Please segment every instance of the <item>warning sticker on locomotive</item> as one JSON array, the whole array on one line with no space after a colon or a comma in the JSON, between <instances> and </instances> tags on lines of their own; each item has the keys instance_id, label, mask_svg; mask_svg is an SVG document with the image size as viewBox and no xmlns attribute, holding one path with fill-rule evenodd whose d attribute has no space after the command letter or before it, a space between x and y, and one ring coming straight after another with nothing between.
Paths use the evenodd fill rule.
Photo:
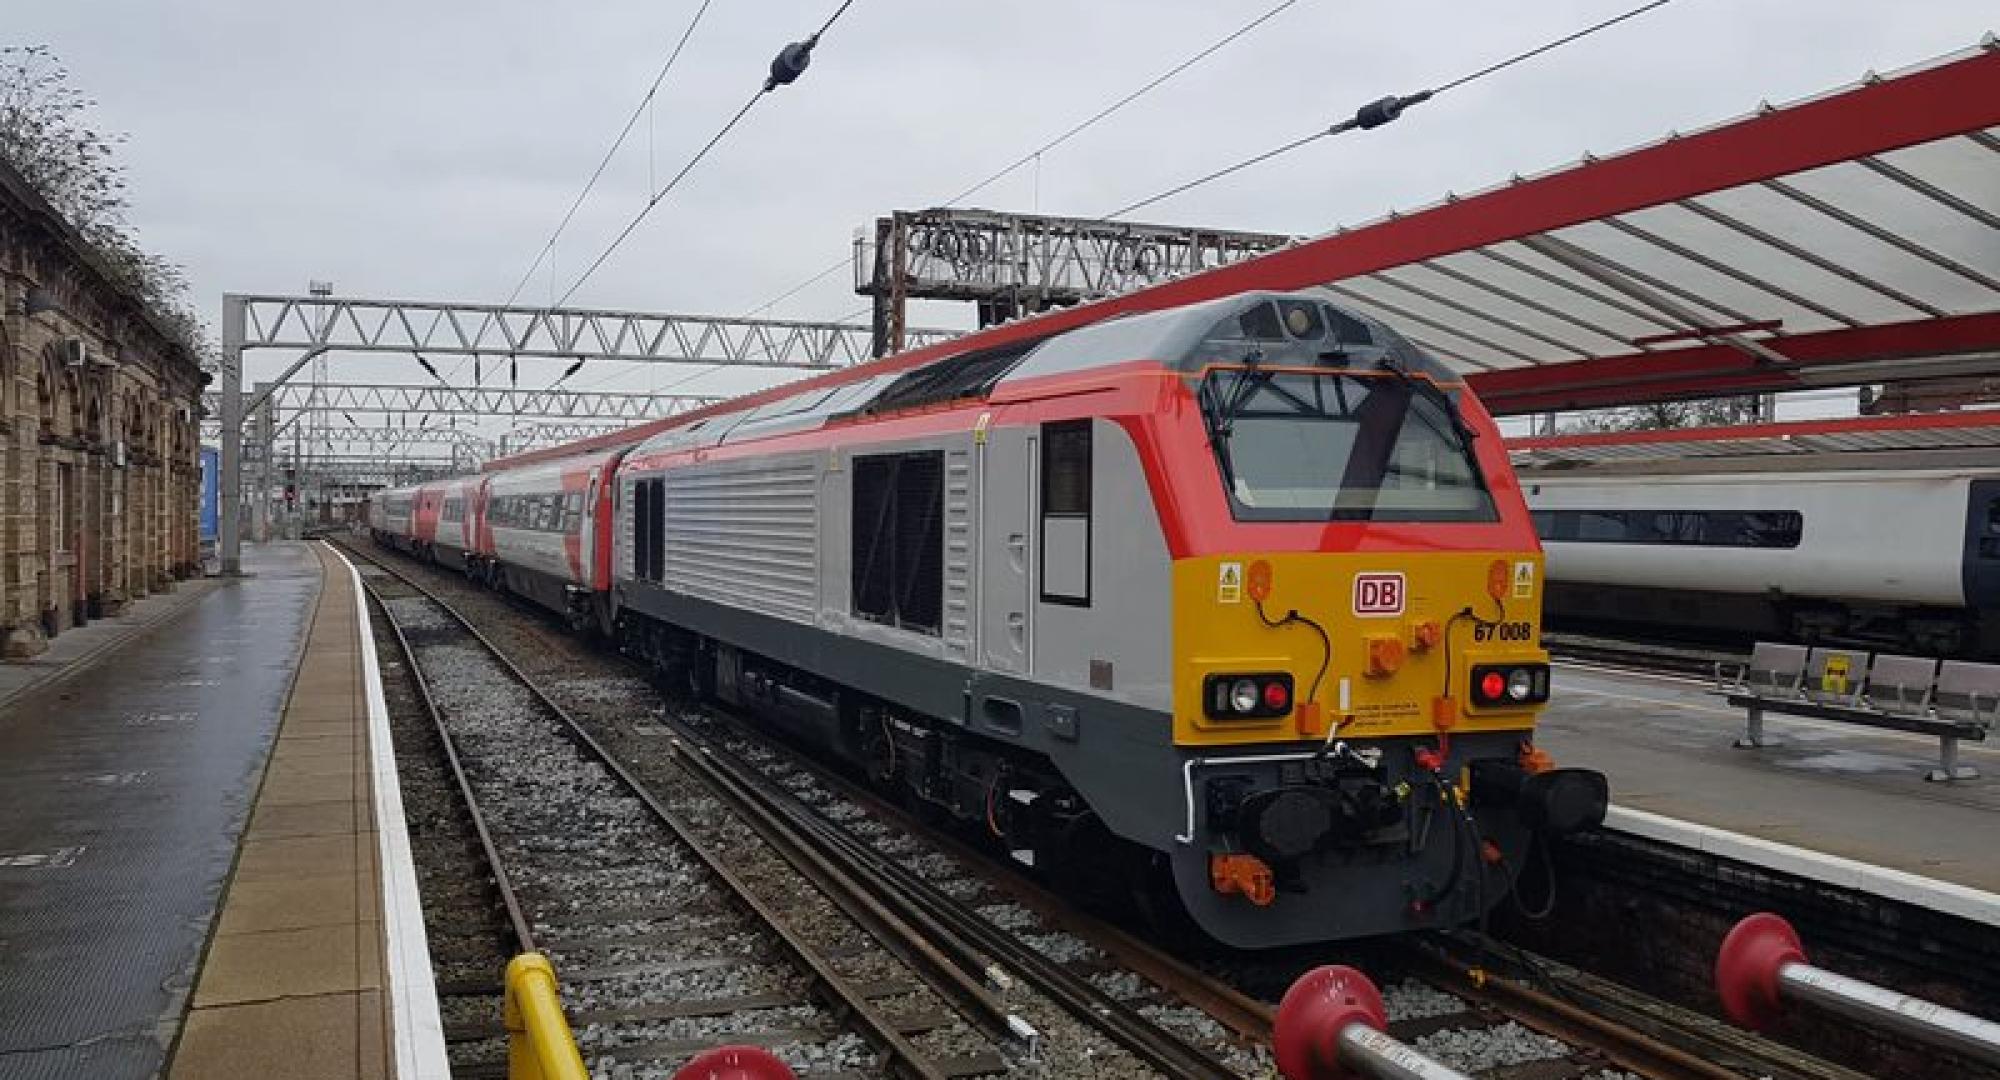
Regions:
<instances>
[{"instance_id":1,"label":"warning sticker on locomotive","mask_svg":"<svg viewBox=\"0 0 2000 1080\"><path fill-rule=\"evenodd\" d=\"M1217 591L1217 603L1236 604L1241 602L1243 580L1243 568L1241 562L1223 562L1219 564Z\"/></svg>"},{"instance_id":2,"label":"warning sticker on locomotive","mask_svg":"<svg viewBox=\"0 0 2000 1080\"><path fill-rule=\"evenodd\" d=\"M1406 583L1404 573L1364 573L1355 575L1353 591L1353 611L1356 616L1371 617L1401 615L1405 609Z\"/></svg>"},{"instance_id":3,"label":"warning sticker on locomotive","mask_svg":"<svg viewBox=\"0 0 2000 1080\"><path fill-rule=\"evenodd\" d=\"M1535 565L1530 561L1518 561L1513 564L1512 595L1514 599L1527 599L1532 596L1535 576Z\"/></svg>"}]
</instances>

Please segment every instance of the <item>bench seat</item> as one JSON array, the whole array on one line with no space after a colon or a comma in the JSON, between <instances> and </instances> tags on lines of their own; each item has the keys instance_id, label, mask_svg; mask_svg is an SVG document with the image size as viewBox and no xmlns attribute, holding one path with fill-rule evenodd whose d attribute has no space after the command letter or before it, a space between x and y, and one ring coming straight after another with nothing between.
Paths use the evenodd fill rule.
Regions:
<instances>
[{"instance_id":1,"label":"bench seat","mask_svg":"<svg viewBox=\"0 0 2000 1080\"><path fill-rule=\"evenodd\" d=\"M1773 712L1930 736L1939 739L1939 765L1925 775L1929 781L1977 779L1978 770L1958 763L1959 740L1983 741L2000 711L2000 665L1881 653L1758 642L1749 661L1738 665L1717 664L1714 692L1747 712L1746 732L1734 745L1756 749L1780 744L1764 733L1763 714Z\"/></svg>"}]
</instances>

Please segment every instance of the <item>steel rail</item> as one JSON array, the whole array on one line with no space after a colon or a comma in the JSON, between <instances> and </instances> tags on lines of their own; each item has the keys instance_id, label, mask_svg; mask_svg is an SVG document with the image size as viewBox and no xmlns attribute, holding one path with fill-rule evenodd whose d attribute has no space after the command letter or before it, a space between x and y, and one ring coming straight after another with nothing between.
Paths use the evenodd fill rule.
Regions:
<instances>
[{"instance_id":1,"label":"steel rail","mask_svg":"<svg viewBox=\"0 0 2000 1080\"><path fill-rule=\"evenodd\" d=\"M955 1000L998 1043L1017 1041L1022 1037L1003 1001L979 981L988 971L987 961L941 925L906 906L872 874L862 873L771 806L726 769L718 769L704 746L686 744L677 747L676 762L736 808L749 824L836 903L866 925L883 927L889 936L877 935L911 967L927 974L933 986Z\"/></svg>"},{"instance_id":2,"label":"steel rail","mask_svg":"<svg viewBox=\"0 0 2000 1080\"><path fill-rule=\"evenodd\" d=\"M725 860L634 776L566 710L557 703L508 656L454 606L405 573L355 546L341 545L409 587L445 613L546 710L563 724L563 732L589 753L729 887L735 897L781 940L800 966L810 973L836 1015L848 1017L898 1074L917 1080L949 1080L954 1073L918 1049L901 1032L893 1019L883 1014L853 982L838 973L778 912L771 908Z\"/></svg>"},{"instance_id":3,"label":"steel rail","mask_svg":"<svg viewBox=\"0 0 2000 1080\"><path fill-rule=\"evenodd\" d=\"M1009 865L924 822L817 761L799 755L790 761L844 798L867 806L871 812L892 824L921 836L934 847L985 876L990 883L1053 925L1090 942L1120 964L1151 981L1252 1044L1269 1045L1273 1031L1275 1008L1110 924L1079 911ZM788 755L791 749L752 730L739 730L740 736Z\"/></svg>"},{"instance_id":4,"label":"steel rail","mask_svg":"<svg viewBox=\"0 0 2000 1080\"><path fill-rule=\"evenodd\" d=\"M819 838L819 843L882 883L883 895L946 928L949 933L969 943L1026 978L1032 986L1082 1022L1098 1030L1169 1077L1206 1078L1231 1075L1233 1071L1221 1061L1123 1003L1082 976L1033 949L1012 932L999 928L909 869L829 821L727 750L708 746L710 767L727 767L754 796ZM668 724L698 746L707 741L677 722Z\"/></svg>"},{"instance_id":5,"label":"steel rail","mask_svg":"<svg viewBox=\"0 0 2000 1080\"><path fill-rule=\"evenodd\" d=\"M1860 1074L1707 1018L1688 1013L1543 961L1535 975L1549 986L1541 990L1468 961L1456 950L1479 949L1479 939L1458 931L1416 950L1422 977L1452 993L1488 1007L1528 1027L1577 1046L1594 1048L1621 1068L1655 1080L1740 1080L1746 1074L1785 1080L1862 1080Z\"/></svg>"},{"instance_id":6,"label":"steel rail","mask_svg":"<svg viewBox=\"0 0 2000 1080\"><path fill-rule=\"evenodd\" d=\"M812 774L842 797L862 804L892 824L918 834L940 851L977 870L999 889L1058 928L1085 939L1125 967L1155 983L1248 1042L1265 1046L1271 1042L1276 1008L1135 937L1131 933L1078 910L1012 866L919 819L813 759L798 756L791 763ZM751 730L740 733L766 747L774 745Z\"/></svg>"},{"instance_id":7,"label":"steel rail","mask_svg":"<svg viewBox=\"0 0 2000 1080\"><path fill-rule=\"evenodd\" d=\"M518 953L538 952L531 927L493 839L450 730L400 622L375 584L365 574L359 576L364 588L380 608L394 636L415 686L439 738L462 802L474 827L486 862L505 910ZM408 584L412 584L378 562L372 564Z\"/></svg>"}]
</instances>

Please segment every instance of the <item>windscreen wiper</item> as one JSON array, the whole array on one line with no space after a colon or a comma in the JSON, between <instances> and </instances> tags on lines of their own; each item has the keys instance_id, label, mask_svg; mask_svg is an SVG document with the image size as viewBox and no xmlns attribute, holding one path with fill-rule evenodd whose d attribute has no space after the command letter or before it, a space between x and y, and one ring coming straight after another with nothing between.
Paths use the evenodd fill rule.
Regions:
<instances>
[{"instance_id":1,"label":"windscreen wiper","mask_svg":"<svg viewBox=\"0 0 2000 1080\"><path fill-rule=\"evenodd\" d=\"M1465 421L1454 398L1429 377L1419 376L1393 357L1392 353L1385 351L1377 361L1377 369L1394 375L1399 382L1427 398L1448 417L1463 446L1469 446L1478 436L1478 432Z\"/></svg>"},{"instance_id":2,"label":"windscreen wiper","mask_svg":"<svg viewBox=\"0 0 2000 1080\"><path fill-rule=\"evenodd\" d=\"M1203 394L1209 395L1215 407L1203 409L1208 418L1212 441L1226 441L1232 434L1234 421L1252 397L1270 381L1272 375L1258 366L1263 354L1254 348L1244 358L1245 367L1237 373L1226 400L1214 402L1213 393L1209 388L1218 384L1217 375L1211 374L1204 382Z\"/></svg>"}]
</instances>

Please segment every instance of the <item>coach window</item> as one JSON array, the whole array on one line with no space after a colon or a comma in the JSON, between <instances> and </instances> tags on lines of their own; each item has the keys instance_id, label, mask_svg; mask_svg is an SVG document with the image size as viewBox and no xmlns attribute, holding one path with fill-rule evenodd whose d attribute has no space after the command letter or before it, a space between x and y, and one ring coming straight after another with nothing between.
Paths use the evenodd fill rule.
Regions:
<instances>
[{"instance_id":1,"label":"coach window","mask_svg":"<svg viewBox=\"0 0 2000 1080\"><path fill-rule=\"evenodd\" d=\"M1092 429L1090 420L1045 424L1042 431L1041 494L1041 598L1048 602L1082 606L1089 605L1091 574Z\"/></svg>"},{"instance_id":2,"label":"coach window","mask_svg":"<svg viewBox=\"0 0 2000 1080\"><path fill-rule=\"evenodd\" d=\"M857 617L934 636L940 632L943 583L943 455L936 451L855 457L853 472L853 546L851 564L852 610Z\"/></svg>"}]
</instances>

